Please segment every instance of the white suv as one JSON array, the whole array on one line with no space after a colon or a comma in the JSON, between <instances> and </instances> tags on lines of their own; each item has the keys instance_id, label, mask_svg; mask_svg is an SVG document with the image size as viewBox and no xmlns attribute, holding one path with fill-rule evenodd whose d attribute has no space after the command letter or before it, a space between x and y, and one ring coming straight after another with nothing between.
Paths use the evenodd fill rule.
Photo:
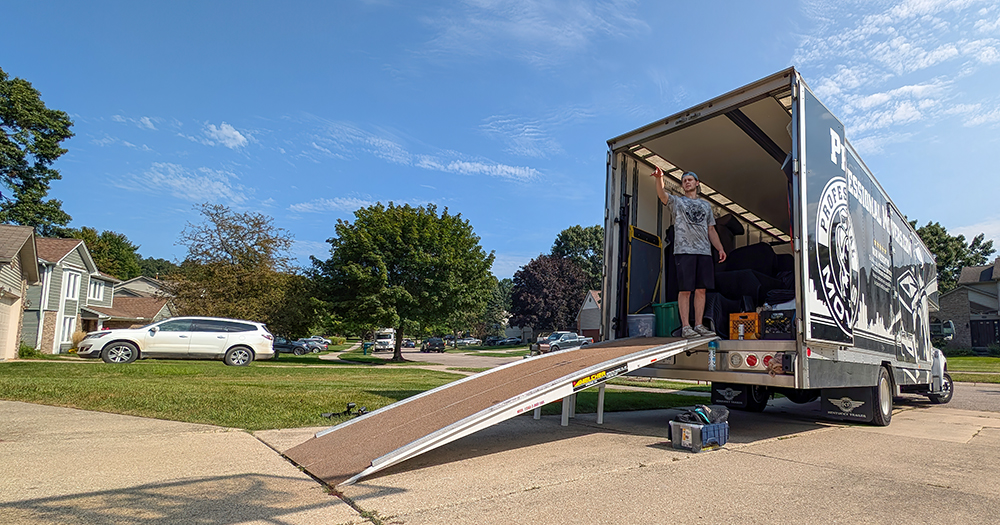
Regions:
<instances>
[{"instance_id":1,"label":"white suv","mask_svg":"<svg viewBox=\"0 0 1000 525\"><path fill-rule=\"evenodd\" d=\"M141 328L102 330L88 333L84 340L78 345L77 354L84 357L101 357L106 363L130 363L141 357L163 358L222 359L229 366L244 366L256 359L271 359L274 354L272 343L273 339L265 325L256 322L232 319L201 317L178 317L161 321Z\"/></svg>"}]
</instances>

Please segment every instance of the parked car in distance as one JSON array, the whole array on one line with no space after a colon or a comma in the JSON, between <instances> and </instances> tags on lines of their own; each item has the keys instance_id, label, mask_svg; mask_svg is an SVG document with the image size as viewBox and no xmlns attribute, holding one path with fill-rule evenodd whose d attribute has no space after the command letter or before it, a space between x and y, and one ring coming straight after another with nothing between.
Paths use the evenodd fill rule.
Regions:
<instances>
[{"instance_id":1,"label":"parked car in distance","mask_svg":"<svg viewBox=\"0 0 1000 525\"><path fill-rule=\"evenodd\" d=\"M327 350L328 346L327 344L315 340L309 339L299 339L295 342L303 343L311 352L316 353Z\"/></svg>"},{"instance_id":2,"label":"parked car in distance","mask_svg":"<svg viewBox=\"0 0 1000 525\"><path fill-rule=\"evenodd\" d=\"M322 345L327 345L331 344L331 341L323 337L318 335L314 335L303 339L306 340L314 341L324 344Z\"/></svg>"},{"instance_id":3,"label":"parked car in distance","mask_svg":"<svg viewBox=\"0 0 1000 525\"><path fill-rule=\"evenodd\" d=\"M576 333L563 331L557 331L549 335L544 342L539 344L539 351L543 353L558 351L564 349L578 347L593 343L593 339L589 337L584 337L580 336Z\"/></svg>"},{"instance_id":4,"label":"parked car in distance","mask_svg":"<svg viewBox=\"0 0 1000 525\"><path fill-rule=\"evenodd\" d=\"M499 345L504 338L499 336L487 336L483 344L486 346L494 346Z\"/></svg>"},{"instance_id":5,"label":"parked car in distance","mask_svg":"<svg viewBox=\"0 0 1000 525\"><path fill-rule=\"evenodd\" d=\"M411 339L408 338L403 340L402 347L405 348L414 348L415 346L415 342Z\"/></svg>"},{"instance_id":6,"label":"parked car in distance","mask_svg":"<svg viewBox=\"0 0 1000 525\"><path fill-rule=\"evenodd\" d=\"M140 328L100 330L88 333L78 346L77 355L82 357L101 358L107 363L125 364L141 358L222 359L227 366L244 366L256 359L271 359L275 354L272 345L274 339L264 324L251 321L221 318L199 317L177 317L160 321Z\"/></svg>"},{"instance_id":7,"label":"parked car in distance","mask_svg":"<svg viewBox=\"0 0 1000 525\"><path fill-rule=\"evenodd\" d=\"M514 345L518 345L522 344L521 338L516 337L512 337L503 339L496 344L502 346Z\"/></svg>"},{"instance_id":8,"label":"parked car in distance","mask_svg":"<svg viewBox=\"0 0 1000 525\"><path fill-rule=\"evenodd\" d=\"M466 337L457 340L455 345L460 346L479 345L483 342L479 339L471 337Z\"/></svg>"},{"instance_id":9,"label":"parked car in distance","mask_svg":"<svg viewBox=\"0 0 1000 525\"><path fill-rule=\"evenodd\" d=\"M438 337L432 337L425 340L421 346L420 351L425 353L435 351L443 353L446 349L445 343L443 339Z\"/></svg>"},{"instance_id":10,"label":"parked car in distance","mask_svg":"<svg viewBox=\"0 0 1000 525\"><path fill-rule=\"evenodd\" d=\"M275 352L275 356L280 353L291 353L295 355L302 355L313 352L313 351L307 344L300 341L293 341L283 337L274 337L273 347Z\"/></svg>"}]
</instances>

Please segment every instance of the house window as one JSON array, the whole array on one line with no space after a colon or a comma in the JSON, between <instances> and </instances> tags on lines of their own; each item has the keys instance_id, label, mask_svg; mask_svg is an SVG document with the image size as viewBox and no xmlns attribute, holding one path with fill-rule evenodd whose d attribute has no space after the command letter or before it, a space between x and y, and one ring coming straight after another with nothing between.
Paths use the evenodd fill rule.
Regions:
<instances>
[{"instance_id":1,"label":"house window","mask_svg":"<svg viewBox=\"0 0 1000 525\"><path fill-rule=\"evenodd\" d=\"M65 285L65 297L69 300L78 300L80 274L68 271L64 273Z\"/></svg>"},{"instance_id":2,"label":"house window","mask_svg":"<svg viewBox=\"0 0 1000 525\"><path fill-rule=\"evenodd\" d=\"M76 316L66 316L63 318L62 329L62 338L61 342L65 343L72 342L72 336L75 331L76 325Z\"/></svg>"},{"instance_id":3,"label":"house window","mask_svg":"<svg viewBox=\"0 0 1000 525\"><path fill-rule=\"evenodd\" d=\"M99 301L103 300L104 291L104 287L103 282L93 279L90 280L89 292L88 296L90 300L95 300Z\"/></svg>"}]
</instances>

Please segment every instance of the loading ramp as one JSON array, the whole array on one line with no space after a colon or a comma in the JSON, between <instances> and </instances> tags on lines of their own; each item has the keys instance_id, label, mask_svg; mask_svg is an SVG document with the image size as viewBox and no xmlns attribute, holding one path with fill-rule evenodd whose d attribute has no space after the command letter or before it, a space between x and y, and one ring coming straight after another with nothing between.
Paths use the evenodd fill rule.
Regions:
<instances>
[{"instance_id":1,"label":"loading ramp","mask_svg":"<svg viewBox=\"0 0 1000 525\"><path fill-rule=\"evenodd\" d=\"M666 359L693 348L704 345L715 338L705 337L691 340L676 338L630 338L604 342L542 355L510 363L442 386L387 406L317 433L315 437L285 452L286 456L313 475L331 485L354 482L363 477L523 413L534 411L537 419L542 405L566 399L562 409L564 426L578 390L600 385L610 379ZM600 423L603 410L603 388L598 406Z\"/></svg>"}]
</instances>

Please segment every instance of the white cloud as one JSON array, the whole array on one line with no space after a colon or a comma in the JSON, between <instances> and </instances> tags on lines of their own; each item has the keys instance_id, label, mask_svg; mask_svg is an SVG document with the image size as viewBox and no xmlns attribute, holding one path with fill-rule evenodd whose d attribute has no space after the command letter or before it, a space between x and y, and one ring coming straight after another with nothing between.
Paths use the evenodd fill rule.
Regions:
<instances>
[{"instance_id":1,"label":"white cloud","mask_svg":"<svg viewBox=\"0 0 1000 525\"><path fill-rule=\"evenodd\" d=\"M533 168L507 165L450 151L445 151L436 155L416 155L411 153L393 137L387 135L379 135L365 131L347 123L324 121L322 131L309 138L309 147L301 151L300 155L315 161L317 155L342 159L354 157L358 153L364 153L376 157L393 164L418 167L434 171L467 175L484 175L512 181L528 181L540 177L540 173Z\"/></svg>"},{"instance_id":2,"label":"white cloud","mask_svg":"<svg viewBox=\"0 0 1000 525\"><path fill-rule=\"evenodd\" d=\"M152 130L157 130L155 123L158 119L145 116L139 118L125 117L117 114L110 117L113 122L132 124L140 128Z\"/></svg>"},{"instance_id":3,"label":"white cloud","mask_svg":"<svg viewBox=\"0 0 1000 525\"><path fill-rule=\"evenodd\" d=\"M296 240L292 248L292 253L299 258L306 259L310 256L315 256L317 259L324 260L330 257L330 252L331 246L328 242Z\"/></svg>"},{"instance_id":4,"label":"white cloud","mask_svg":"<svg viewBox=\"0 0 1000 525\"><path fill-rule=\"evenodd\" d=\"M491 270L494 276L501 279L506 278L511 278L519 270L539 254L533 256L521 254L499 253L495 253L495 259Z\"/></svg>"},{"instance_id":5,"label":"white cloud","mask_svg":"<svg viewBox=\"0 0 1000 525\"><path fill-rule=\"evenodd\" d=\"M966 226L962 226L949 229L949 233L953 235L961 234L965 236L967 242L971 242L974 237L980 234L984 234L984 241L992 240L994 249L1000 252L1000 216L994 216L978 223ZM990 262L998 255L995 253L991 257Z\"/></svg>"},{"instance_id":6,"label":"white cloud","mask_svg":"<svg viewBox=\"0 0 1000 525\"><path fill-rule=\"evenodd\" d=\"M1000 62L1000 40L994 37L1000 26L998 5L990 0L904 0L895 2L833 1L817 0L805 4L805 11L817 26L804 35L792 59L808 75L817 75L810 82L819 97L845 120L852 143L886 144L884 140L869 135L894 129L901 136L905 127L971 112L970 108L981 105L984 101L974 99L969 90L963 89L979 71ZM971 125L992 122L993 115L986 113L973 120Z\"/></svg>"},{"instance_id":7,"label":"white cloud","mask_svg":"<svg viewBox=\"0 0 1000 525\"><path fill-rule=\"evenodd\" d=\"M309 213L321 213L333 211L352 212L358 209L368 207L374 205L374 201L352 197L338 197L330 199L323 198L301 203L293 204L289 206L289 210L294 212Z\"/></svg>"},{"instance_id":8,"label":"white cloud","mask_svg":"<svg viewBox=\"0 0 1000 525\"><path fill-rule=\"evenodd\" d=\"M247 138L232 126L225 122L218 127L212 124L206 124L203 133L207 139L204 143L211 145L218 143L231 149L237 149L245 146L248 142Z\"/></svg>"},{"instance_id":9,"label":"white cloud","mask_svg":"<svg viewBox=\"0 0 1000 525\"><path fill-rule=\"evenodd\" d=\"M192 169L173 163L153 163L149 169L140 174L131 174L114 184L122 188L150 194L159 197L167 195L190 202L199 202L243 204L254 191L233 181L238 178L235 173L203 167Z\"/></svg>"},{"instance_id":10,"label":"white cloud","mask_svg":"<svg viewBox=\"0 0 1000 525\"><path fill-rule=\"evenodd\" d=\"M119 145L140 151L148 152L152 152L153 150L145 144L140 146L124 140L114 137L112 137L106 134L104 137L97 139L92 139L90 143L103 147L114 145Z\"/></svg>"},{"instance_id":11,"label":"white cloud","mask_svg":"<svg viewBox=\"0 0 1000 525\"><path fill-rule=\"evenodd\" d=\"M424 19L425 23L437 29L437 36L427 44L426 53L430 55L464 55L510 57L542 67L565 60L566 55L582 53L591 48L600 38L626 38L634 31L648 31L648 25L636 14L636 2L629 0L618 0L584 3L580 2L570 3L542 0L470 0L451 4L446 11Z\"/></svg>"},{"instance_id":12,"label":"white cloud","mask_svg":"<svg viewBox=\"0 0 1000 525\"><path fill-rule=\"evenodd\" d=\"M992 124L1000 121L1000 108L996 108L991 111L980 113L973 115L965 121L964 125L968 127L976 126L986 124Z\"/></svg>"}]
</instances>

